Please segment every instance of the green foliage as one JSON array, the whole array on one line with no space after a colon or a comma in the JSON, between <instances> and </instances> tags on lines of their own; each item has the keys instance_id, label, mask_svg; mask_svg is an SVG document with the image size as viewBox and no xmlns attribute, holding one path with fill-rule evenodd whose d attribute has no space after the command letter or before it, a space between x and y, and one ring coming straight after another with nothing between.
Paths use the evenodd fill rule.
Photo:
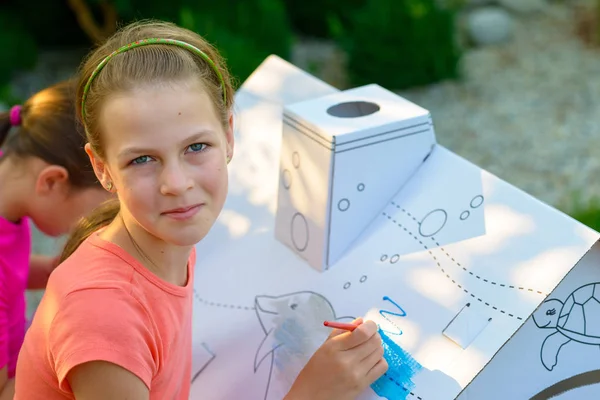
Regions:
<instances>
[{"instance_id":1,"label":"green foliage","mask_svg":"<svg viewBox=\"0 0 600 400\"><path fill-rule=\"evenodd\" d=\"M0 10L0 47L4 55L0 64L0 87L3 87L9 83L14 72L19 69L29 69L34 67L37 60L37 47L34 39L17 14L8 10ZM3 89L3 96L8 93L7 89Z\"/></svg>"},{"instance_id":2,"label":"green foliage","mask_svg":"<svg viewBox=\"0 0 600 400\"><path fill-rule=\"evenodd\" d=\"M87 38L80 28L75 15L65 0L58 1L54 0L28 0L26 1L15 1L15 12L27 26L27 32L33 37L39 48L57 48L69 46L84 46L88 44Z\"/></svg>"},{"instance_id":3,"label":"green foliage","mask_svg":"<svg viewBox=\"0 0 600 400\"><path fill-rule=\"evenodd\" d=\"M195 14L188 9L182 9L181 25L189 29L199 32L219 49L221 54L225 59L236 82L240 82L246 79L270 53L256 45L253 41L224 29L219 25L214 23L208 18L204 17L199 21L195 18Z\"/></svg>"},{"instance_id":4,"label":"green foliage","mask_svg":"<svg viewBox=\"0 0 600 400\"><path fill-rule=\"evenodd\" d=\"M580 210L570 215L575 219L584 224L595 230L600 232L600 205L597 201L596 204L592 205L591 204L589 208Z\"/></svg>"},{"instance_id":5,"label":"green foliage","mask_svg":"<svg viewBox=\"0 0 600 400\"><path fill-rule=\"evenodd\" d=\"M11 85L7 84L0 84L0 107L4 106L6 107L11 106L15 104L22 104L25 100L14 95Z\"/></svg>"},{"instance_id":6,"label":"green foliage","mask_svg":"<svg viewBox=\"0 0 600 400\"><path fill-rule=\"evenodd\" d=\"M393 90L397 90L457 77L460 54L455 38L454 13L451 8L442 8L436 0L367 0L364 7L353 12L349 23L345 24L338 19L330 19L330 26L339 44L348 54L348 73L353 85L363 85L375 82Z\"/></svg>"},{"instance_id":7,"label":"green foliage","mask_svg":"<svg viewBox=\"0 0 600 400\"><path fill-rule=\"evenodd\" d=\"M582 196L580 192L576 192L571 195L570 203L568 207L560 207L568 211L564 211L573 218L595 230L600 232L600 198L594 197L587 201L581 200Z\"/></svg>"},{"instance_id":8,"label":"green foliage","mask_svg":"<svg viewBox=\"0 0 600 400\"><path fill-rule=\"evenodd\" d=\"M294 31L301 35L312 37L328 39L331 35L330 26L331 19L339 20L343 25L349 23L349 17L353 11L359 9L366 4L366 0L286 0L285 2L290 21Z\"/></svg>"},{"instance_id":9,"label":"green foliage","mask_svg":"<svg viewBox=\"0 0 600 400\"><path fill-rule=\"evenodd\" d=\"M119 16L119 24L125 24L134 20L151 18L171 21L191 29L204 36L215 45L227 60L233 75L240 81L244 81L269 54L276 54L285 59L289 58L292 41L292 32L282 0L183 0L161 1L135 0L109 0ZM42 0L31 0L24 2L13 0L8 6L0 5L0 44L11 57L0 64L0 88L9 81L14 71L33 67L37 59L37 47L86 46L92 45L79 26L75 15L67 3ZM99 27L103 24L102 0L85 0ZM2 96L6 97L7 89L2 89Z\"/></svg>"},{"instance_id":10,"label":"green foliage","mask_svg":"<svg viewBox=\"0 0 600 400\"><path fill-rule=\"evenodd\" d=\"M118 15L129 15L133 14L134 10L133 5L131 0L113 0L113 2L114 6L117 11ZM100 0L93 0L94 2L99 3ZM166 2L160 2L163 3L168 3Z\"/></svg>"},{"instance_id":11,"label":"green foliage","mask_svg":"<svg viewBox=\"0 0 600 400\"><path fill-rule=\"evenodd\" d=\"M201 34L215 46L226 59L229 67L237 81L243 81L252 73L265 58L271 54L276 54L285 59L289 58L292 41L292 32L282 0L222 0L218 1L206 0L179 0L156 2L151 2L140 0L113 0L123 23L137 19L153 18L170 21Z\"/></svg>"},{"instance_id":12,"label":"green foliage","mask_svg":"<svg viewBox=\"0 0 600 400\"><path fill-rule=\"evenodd\" d=\"M289 58L292 41L292 32L286 16L286 12L280 0L245 0L241 2L234 0L222 0L218 2L204 2L207 4L198 4L197 0L191 1L183 0L185 4L176 22L199 33L216 46L226 59L234 77L239 81L245 80L269 54L276 54L285 59Z\"/></svg>"},{"instance_id":13,"label":"green foliage","mask_svg":"<svg viewBox=\"0 0 600 400\"><path fill-rule=\"evenodd\" d=\"M152 18L171 21L196 31L215 44L227 60L233 74L239 82L245 80L268 55L275 54L288 60L293 40L292 25L298 34L325 38L334 38L348 54L349 77L353 86L376 82L391 89L401 89L456 77L460 55L454 37L454 14L449 4L460 4L463 0L290 0L173 0L169 1L127 0L108 0L119 16L119 24L125 24L133 20ZM66 1L59 4L45 0L30 0L26 2L8 0L0 8L0 43L12 57L0 65L0 87L7 82L14 70L31 68L36 60L37 47L87 46L91 44L79 26L76 17ZM103 0L84 0L91 10L98 25L103 25Z\"/></svg>"}]
</instances>

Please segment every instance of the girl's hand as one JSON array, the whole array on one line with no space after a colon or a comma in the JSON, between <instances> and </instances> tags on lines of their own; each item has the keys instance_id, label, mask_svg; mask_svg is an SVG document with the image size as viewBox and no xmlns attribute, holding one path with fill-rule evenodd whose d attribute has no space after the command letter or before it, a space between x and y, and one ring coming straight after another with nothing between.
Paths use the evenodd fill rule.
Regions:
<instances>
[{"instance_id":1,"label":"girl's hand","mask_svg":"<svg viewBox=\"0 0 600 400\"><path fill-rule=\"evenodd\" d=\"M386 372L388 367L387 363L383 356L384 352L377 326L372 320L364 323L360 318L352 322L360 325L352 332L335 329L324 343L315 353L301 372L284 400L339 400L354 399L364 390Z\"/></svg>"}]
</instances>

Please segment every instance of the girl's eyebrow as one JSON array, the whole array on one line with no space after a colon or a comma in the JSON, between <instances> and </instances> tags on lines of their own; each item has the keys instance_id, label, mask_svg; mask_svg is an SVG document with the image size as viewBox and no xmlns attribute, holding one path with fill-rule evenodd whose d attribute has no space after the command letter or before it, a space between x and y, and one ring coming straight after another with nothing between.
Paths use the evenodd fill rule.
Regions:
<instances>
[{"instance_id":1,"label":"girl's eyebrow","mask_svg":"<svg viewBox=\"0 0 600 400\"><path fill-rule=\"evenodd\" d=\"M119 158L122 158L142 154L154 152L154 148L142 147L128 147L119 152ZM211 136L215 134L214 130L207 129L203 129L191 135L185 139L180 142L180 145L187 144L193 142L199 141L206 138L207 136Z\"/></svg>"}]
</instances>

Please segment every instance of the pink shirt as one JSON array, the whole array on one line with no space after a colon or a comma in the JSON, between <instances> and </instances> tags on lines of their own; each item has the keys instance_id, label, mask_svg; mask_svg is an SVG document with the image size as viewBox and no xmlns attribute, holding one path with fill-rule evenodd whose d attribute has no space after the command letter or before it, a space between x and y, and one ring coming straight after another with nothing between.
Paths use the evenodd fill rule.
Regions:
<instances>
[{"instance_id":1,"label":"pink shirt","mask_svg":"<svg viewBox=\"0 0 600 400\"><path fill-rule=\"evenodd\" d=\"M14 377L17 358L24 339L26 322L25 315L25 291L27 287L31 242L30 224L28 218L24 218L16 224L0 217L0 369L8 365L8 378Z\"/></svg>"}]
</instances>

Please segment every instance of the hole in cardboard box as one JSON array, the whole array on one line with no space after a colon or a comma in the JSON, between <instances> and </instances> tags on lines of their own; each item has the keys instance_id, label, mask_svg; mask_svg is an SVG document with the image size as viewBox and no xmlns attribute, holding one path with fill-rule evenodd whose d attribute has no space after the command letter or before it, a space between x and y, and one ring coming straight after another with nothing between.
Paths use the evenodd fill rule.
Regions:
<instances>
[{"instance_id":1,"label":"hole in cardboard box","mask_svg":"<svg viewBox=\"0 0 600 400\"><path fill-rule=\"evenodd\" d=\"M340 118L356 118L370 115L380 110L380 108L377 104L369 102L361 101L352 101L337 104L332 106L327 109L327 113L332 116Z\"/></svg>"}]
</instances>

